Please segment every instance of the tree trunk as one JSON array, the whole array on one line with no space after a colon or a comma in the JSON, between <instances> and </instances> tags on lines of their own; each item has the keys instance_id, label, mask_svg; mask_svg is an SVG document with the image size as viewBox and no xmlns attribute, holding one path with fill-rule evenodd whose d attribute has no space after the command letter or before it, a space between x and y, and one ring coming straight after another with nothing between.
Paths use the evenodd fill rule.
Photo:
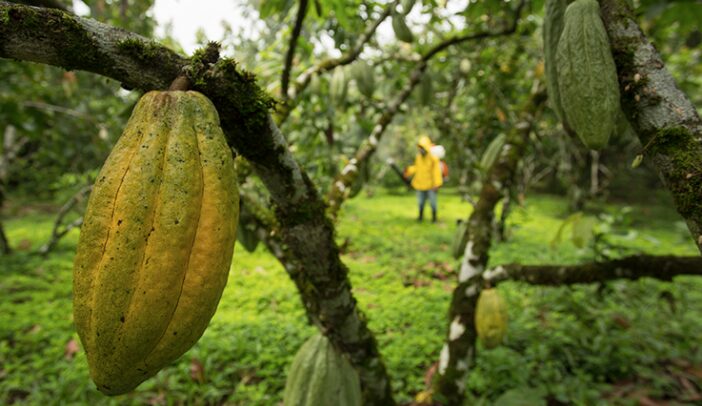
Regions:
<instances>
[{"instance_id":1,"label":"tree trunk","mask_svg":"<svg viewBox=\"0 0 702 406\"><path fill-rule=\"evenodd\" d=\"M600 0L602 17L609 37L618 74L621 96L621 107L644 147L644 155L654 163L665 185L671 193L678 211L685 220L698 249L702 252L702 122L693 104L677 86L658 52L645 36L635 20L635 16L627 0Z\"/></svg>"},{"instance_id":2,"label":"tree trunk","mask_svg":"<svg viewBox=\"0 0 702 406\"><path fill-rule=\"evenodd\" d=\"M483 184L479 199L470 217L467 229L468 237L459 273L458 284L454 291L449 311L449 323L446 343L441 351L438 372L434 386L435 399L443 405L461 405L463 401L466 377L475 353L475 343L477 335L474 324L475 305L482 286L482 274L488 261L493 229L492 225L495 206L504 197L503 193L509 189L514 179L518 163L524 154L531 130L545 102L546 96L542 85L535 83L530 96L521 111L519 120L508 135L504 145Z\"/></svg>"}]
</instances>

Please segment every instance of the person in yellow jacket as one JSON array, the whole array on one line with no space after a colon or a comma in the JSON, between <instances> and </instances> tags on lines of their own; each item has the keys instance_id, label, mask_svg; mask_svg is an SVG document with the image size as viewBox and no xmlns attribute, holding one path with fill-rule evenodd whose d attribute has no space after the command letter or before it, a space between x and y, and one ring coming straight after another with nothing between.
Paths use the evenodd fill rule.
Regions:
<instances>
[{"instance_id":1,"label":"person in yellow jacket","mask_svg":"<svg viewBox=\"0 0 702 406\"><path fill-rule=\"evenodd\" d=\"M426 201L429 200L432 211L432 221L437 222L437 197L438 189L443 183L440 163L439 158L431 154L430 150L433 144L428 136L421 136L417 144L418 152L415 158L414 165L408 167L405 171L405 177L412 177L411 185L417 192L419 211L418 221L423 221L423 212Z\"/></svg>"}]
</instances>

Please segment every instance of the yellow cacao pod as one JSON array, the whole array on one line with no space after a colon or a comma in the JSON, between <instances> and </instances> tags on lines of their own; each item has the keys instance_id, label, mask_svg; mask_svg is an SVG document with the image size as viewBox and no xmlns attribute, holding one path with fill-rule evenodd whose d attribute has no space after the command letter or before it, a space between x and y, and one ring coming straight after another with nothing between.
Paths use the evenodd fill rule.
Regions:
<instances>
[{"instance_id":1,"label":"yellow cacao pod","mask_svg":"<svg viewBox=\"0 0 702 406\"><path fill-rule=\"evenodd\" d=\"M506 305L496 289L485 289L481 291L476 307L475 318L475 323L478 336L486 348L493 348L499 345L502 341L506 333L507 327L507 310Z\"/></svg>"},{"instance_id":2,"label":"yellow cacao pod","mask_svg":"<svg viewBox=\"0 0 702 406\"><path fill-rule=\"evenodd\" d=\"M100 391L108 395L116 395L130 391L188 350L201 336L214 313L227 279L233 253L238 215L238 193L232 157L219 124L219 117L212 103L200 93L189 91L154 92L146 94L139 100L125 129L100 172L87 206L74 265L73 303L75 325L87 355L91 377Z\"/></svg>"}]
</instances>

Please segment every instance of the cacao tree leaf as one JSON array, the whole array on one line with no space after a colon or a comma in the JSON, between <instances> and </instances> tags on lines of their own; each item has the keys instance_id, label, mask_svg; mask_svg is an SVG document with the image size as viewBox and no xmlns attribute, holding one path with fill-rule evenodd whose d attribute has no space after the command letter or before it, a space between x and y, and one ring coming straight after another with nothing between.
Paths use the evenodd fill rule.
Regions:
<instances>
[{"instance_id":1,"label":"cacao tree leaf","mask_svg":"<svg viewBox=\"0 0 702 406\"><path fill-rule=\"evenodd\" d=\"M631 165L631 168L634 169L638 168L641 164L643 160L644 156L642 154L638 154L634 159Z\"/></svg>"},{"instance_id":2,"label":"cacao tree leaf","mask_svg":"<svg viewBox=\"0 0 702 406\"><path fill-rule=\"evenodd\" d=\"M487 171L494 163L499 153L502 149L505 143L506 137L505 133L501 133L490 143L483 154L481 158L480 165L483 170Z\"/></svg>"},{"instance_id":3,"label":"cacao tree leaf","mask_svg":"<svg viewBox=\"0 0 702 406\"><path fill-rule=\"evenodd\" d=\"M397 38L401 41L409 43L413 42L414 38L412 32L406 24L404 17L401 13L393 13L392 20L392 24L393 30Z\"/></svg>"}]
</instances>

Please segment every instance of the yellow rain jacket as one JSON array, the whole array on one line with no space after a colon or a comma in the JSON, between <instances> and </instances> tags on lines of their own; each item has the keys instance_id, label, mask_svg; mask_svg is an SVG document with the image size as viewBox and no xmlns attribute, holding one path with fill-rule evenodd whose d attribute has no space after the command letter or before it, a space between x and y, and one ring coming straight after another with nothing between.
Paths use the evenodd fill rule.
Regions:
<instances>
[{"instance_id":1,"label":"yellow rain jacket","mask_svg":"<svg viewBox=\"0 0 702 406\"><path fill-rule=\"evenodd\" d=\"M438 158L431 154L430 150L432 146L431 140L426 136L421 136L417 145L421 147L426 151L425 156L417 152L414 165L407 168L406 175L413 176L411 184L414 189L422 191L428 190L440 187L443 183L442 178L440 163Z\"/></svg>"}]
</instances>

